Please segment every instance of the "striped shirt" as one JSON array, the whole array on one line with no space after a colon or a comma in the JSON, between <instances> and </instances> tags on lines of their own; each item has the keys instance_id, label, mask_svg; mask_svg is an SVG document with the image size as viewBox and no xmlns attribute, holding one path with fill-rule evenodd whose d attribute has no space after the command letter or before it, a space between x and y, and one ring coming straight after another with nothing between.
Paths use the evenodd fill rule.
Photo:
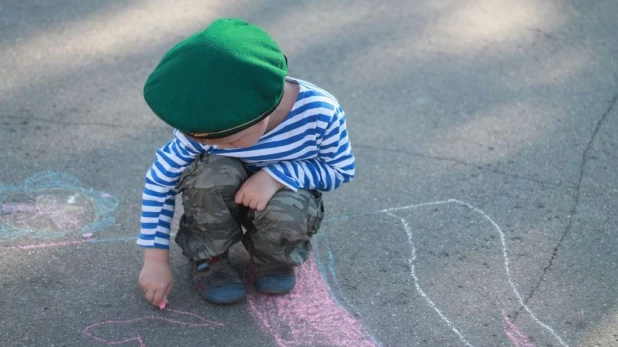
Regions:
<instances>
[{"instance_id":1,"label":"striped shirt","mask_svg":"<svg viewBox=\"0 0 618 347\"><path fill-rule=\"evenodd\" d=\"M346 127L346 116L335 97L327 92L305 81L289 79L299 84L300 88L298 96L292 109L283 122L260 138L253 146L244 148L217 149L216 146L203 145L188 138L179 131L174 129L174 138L157 151L153 165L147 174L143 196L141 220L141 231L136 244L144 247L169 249L170 230L174 209L174 197L177 192L176 186L183 171L202 153L239 158L249 172L264 170L275 179L293 191L300 189L328 191L333 190L353 178L355 170L355 159L352 153Z\"/></svg>"}]
</instances>

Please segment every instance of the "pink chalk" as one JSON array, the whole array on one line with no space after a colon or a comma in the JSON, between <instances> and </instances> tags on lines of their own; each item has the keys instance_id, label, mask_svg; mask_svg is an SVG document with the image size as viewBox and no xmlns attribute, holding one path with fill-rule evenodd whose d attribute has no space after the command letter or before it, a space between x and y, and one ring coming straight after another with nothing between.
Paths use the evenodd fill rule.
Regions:
<instances>
[{"instance_id":1,"label":"pink chalk","mask_svg":"<svg viewBox=\"0 0 618 347\"><path fill-rule=\"evenodd\" d=\"M346 347L376 347L376 343L364 328L361 322L334 301L325 282L317 267L314 254L305 264L297 268L297 283L295 289L288 294L275 296L259 294L251 286L248 298L250 311L259 321L263 329L271 335L279 347L327 345Z\"/></svg>"},{"instance_id":2,"label":"pink chalk","mask_svg":"<svg viewBox=\"0 0 618 347\"><path fill-rule=\"evenodd\" d=\"M505 329L505 333L507 336L513 343L517 347L535 347L535 345L531 342L529 337L524 334L508 317L503 311L504 320L507 324L507 328Z\"/></svg>"},{"instance_id":3,"label":"pink chalk","mask_svg":"<svg viewBox=\"0 0 618 347\"><path fill-rule=\"evenodd\" d=\"M137 342L140 347L146 347L146 344L142 336L138 334L138 335L122 339L114 340L107 339L98 335L97 331L100 335L101 332L96 330L100 327L114 327L117 332L119 326L133 325L145 321L153 321L155 320L192 328L215 327L223 326L224 324L217 322L208 320L204 318L192 313L168 309L166 317L161 316L149 315L134 319L126 320L112 320L90 325L83 330L83 334L97 341L109 346L112 346ZM182 317L189 318L193 317L195 322L197 323L185 322L178 318ZM174 317L175 314L175 318L167 318L170 317Z\"/></svg>"},{"instance_id":4,"label":"pink chalk","mask_svg":"<svg viewBox=\"0 0 618 347\"><path fill-rule=\"evenodd\" d=\"M71 245L85 243L90 241L87 240L82 240L78 241L71 241L65 242L51 243L37 244L33 245L13 246L6 247L6 248L13 249L17 249L26 250L30 249L47 248L54 247L67 246Z\"/></svg>"},{"instance_id":5,"label":"pink chalk","mask_svg":"<svg viewBox=\"0 0 618 347\"><path fill-rule=\"evenodd\" d=\"M84 238L90 238L94 235L93 234L92 232L87 232L89 233L83 233L82 236Z\"/></svg>"},{"instance_id":6,"label":"pink chalk","mask_svg":"<svg viewBox=\"0 0 618 347\"><path fill-rule=\"evenodd\" d=\"M159 305L159 307L162 311L163 310L166 308L166 301L164 300L162 300Z\"/></svg>"},{"instance_id":7,"label":"pink chalk","mask_svg":"<svg viewBox=\"0 0 618 347\"><path fill-rule=\"evenodd\" d=\"M71 205L67 206L56 203L57 199L55 197L47 195L42 195L37 197L35 202L3 204L1 207L3 212L9 212L9 220L12 224L26 227L43 223L48 227L59 230L70 229L77 229L81 225L86 223L78 218L82 216L87 212L84 206Z\"/></svg>"}]
</instances>

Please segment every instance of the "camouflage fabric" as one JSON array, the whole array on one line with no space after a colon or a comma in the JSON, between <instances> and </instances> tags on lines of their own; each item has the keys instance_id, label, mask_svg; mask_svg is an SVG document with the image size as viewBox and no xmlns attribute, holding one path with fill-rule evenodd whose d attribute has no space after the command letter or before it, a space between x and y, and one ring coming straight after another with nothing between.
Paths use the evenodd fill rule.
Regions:
<instances>
[{"instance_id":1,"label":"camouflage fabric","mask_svg":"<svg viewBox=\"0 0 618 347\"><path fill-rule=\"evenodd\" d=\"M294 266L302 264L309 256L312 249L310 239L318 230L324 215L323 205L320 192L301 189L295 192L284 188L275 194L263 211L257 211L234 203L234 196L248 175L239 159L207 154L202 154L183 174L177 187L182 195L185 212L180 221L180 225L175 240L182 250L184 255L192 260L206 259L223 253L236 243L242 241L256 263L271 266ZM247 230L244 236L242 226Z\"/></svg>"}]
</instances>

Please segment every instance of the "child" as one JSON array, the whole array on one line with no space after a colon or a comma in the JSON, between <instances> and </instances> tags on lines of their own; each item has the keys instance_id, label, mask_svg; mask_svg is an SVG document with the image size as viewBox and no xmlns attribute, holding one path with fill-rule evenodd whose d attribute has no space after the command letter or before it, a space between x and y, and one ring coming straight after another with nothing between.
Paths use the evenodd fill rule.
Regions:
<instances>
[{"instance_id":1,"label":"child","mask_svg":"<svg viewBox=\"0 0 618 347\"><path fill-rule=\"evenodd\" d=\"M137 244L146 248L139 283L148 301L158 306L164 306L174 283L168 260L170 222L173 215L175 194L182 193L184 211L175 240L192 264L191 277L200 294L208 301L220 304L235 302L245 298L247 290L228 261L228 249L241 240L255 264L255 284L258 291L273 294L288 293L295 285L294 267L302 264L310 256L312 235L318 231L324 213L320 191L331 191L354 177L355 161L348 139L344 112L332 95L307 82L287 77L287 60L271 37L261 29L238 19L219 19L202 31L180 42L167 53L149 77L144 88L145 100L156 115L175 129L173 139L158 151L153 165L147 174L143 198L140 235Z\"/></svg>"}]
</instances>

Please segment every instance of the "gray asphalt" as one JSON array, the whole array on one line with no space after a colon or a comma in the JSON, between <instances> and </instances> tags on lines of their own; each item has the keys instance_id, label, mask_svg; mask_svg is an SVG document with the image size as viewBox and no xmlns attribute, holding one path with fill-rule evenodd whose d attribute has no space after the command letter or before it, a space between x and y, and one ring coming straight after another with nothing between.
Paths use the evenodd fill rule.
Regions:
<instances>
[{"instance_id":1,"label":"gray asphalt","mask_svg":"<svg viewBox=\"0 0 618 347\"><path fill-rule=\"evenodd\" d=\"M21 0L0 3L0 317L0 346L364 346L618 346L618 39L618 1L449 0L443 1L176 1L152 0L85 1L68 0L48 1ZM326 196L327 216L315 245L317 258L303 268L303 284L287 300L253 295L251 300L227 308L206 304L189 285L187 263L174 245L171 261L177 282L167 310L161 311L146 303L137 285L142 253L135 244L144 176L158 148L171 138L171 130L150 114L140 92L148 73L173 44L221 16L241 17L265 28L277 39L290 61L290 75L316 83L336 95L345 109L358 168L354 182ZM249 285L252 275L243 249L235 247L233 261Z\"/></svg>"}]
</instances>

